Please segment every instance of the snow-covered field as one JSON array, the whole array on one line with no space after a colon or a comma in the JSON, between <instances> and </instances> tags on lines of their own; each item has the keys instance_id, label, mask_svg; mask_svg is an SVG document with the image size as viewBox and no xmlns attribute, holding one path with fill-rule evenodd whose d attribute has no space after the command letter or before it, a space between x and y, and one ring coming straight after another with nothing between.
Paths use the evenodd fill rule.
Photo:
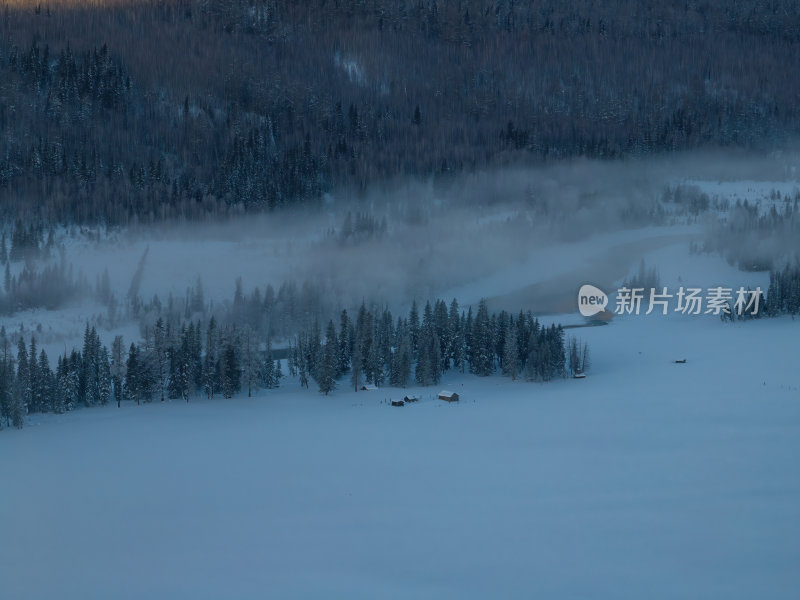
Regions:
<instances>
[{"instance_id":1,"label":"snow-covered field","mask_svg":"<svg viewBox=\"0 0 800 600\"><path fill-rule=\"evenodd\" d=\"M786 318L727 324L711 317L626 317L604 327L578 330L593 349L593 374L586 379L537 384L450 374L443 385L463 394L459 405L432 399L435 389L419 389L421 402L397 409L384 402L405 392L391 389L355 393L341 390L326 398L292 383L252 398L89 409L62 416L33 417L23 431L4 431L0 437L0 468L4 483L0 496L0 578L4 598L726 598L796 598L800 587L800 373L796 368L800 323Z\"/></svg>"},{"instance_id":2,"label":"snow-covered field","mask_svg":"<svg viewBox=\"0 0 800 600\"><path fill-rule=\"evenodd\" d=\"M712 315L690 315L617 316L608 326L568 330L590 346L592 367L587 378L539 384L448 373L440 386L462 394L457 405L435 399L438 388L391 389L353 393L345 382L327 398L288 379L279 388L247 397L82 409L63 415L30 415L23 430L0 431L0 599L392 598L793 599L800 597L800 322L787 317L725 324ZM207 297L217 302L230 298L236 276L243 275L248 288L292 275L310 276L338 268L335 277L353 284L350 294L370 289L406 304L411 283L467 306L486 296L494 307L548 313L543 322L581 323L572 306L581 283L599 284L613 297L613 289L645 259L673 294L679 286L767 287L769 273L740 272L717 256L688 252L702 230L695 224L611 231L554 245L512 236L514 212L487 213L463 225L469 235L431 238L431 225L405 245L402 231L386 242L339 248L322 233L291 224L260 237L258 222L244 236L228 229L87 242L79 236L69 239L67 256L93 280L108 267L115 294L122 298L145 248L150 247L141 296L180 294L202 274ZM52 359L71 343L80 344L85 322L104 310L90 299L57 312L27 311L1 321L8 328L34 329ZM704 191L766 203L777 184L703 184ZM139 327L130 321L99 331L106 344L117 334L136 340ZM421 401L394 409L388 400L417 392Z\"/></svg>"}]
</instances>

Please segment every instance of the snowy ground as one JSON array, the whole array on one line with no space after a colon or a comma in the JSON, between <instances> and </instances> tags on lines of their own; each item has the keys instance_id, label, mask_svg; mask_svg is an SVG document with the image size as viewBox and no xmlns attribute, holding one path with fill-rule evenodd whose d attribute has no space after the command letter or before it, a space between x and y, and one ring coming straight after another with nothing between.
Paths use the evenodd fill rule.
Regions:
<instances>
[{"instance_id":1,"label":"snowy ground","mask_svg":"<svg viewBox=\"0 0 800 600\"><path fill-rule=\"evenodd\" d=\"M252 398L90 409L59 417L35 417L23 431L3 431L0 437L0 468L4 483L0 498L0 581L6 598L633 598L796 598L800 587L800 375L796 368L800 322L784 319L728 324L711 317L629 317L605 327L578 330L594 351L593 374L586 379L539 384L449 375L443 385L462 393L462 402L452 405L432 399L435 389L420 389L421 402L398 409L383 403L402 391L338 392L328 398L303 391L295 384Z\"/></svg>"},{"instance_id":2,"label":"snowy ground","mask_svg":"<svg viewBox=\"0 0 800 600\"><path fill-rule=\"evenodd\" d=\"M716 316L617 316L608 326L568 330L591 346L592 368L587 379L537 384L448 373L441 386L461 393L460 404L435 400L436 388L353 393L343 388L326 398L293 382L251 398L84 409L65 415L31 415L24 429L0 431L0 599L253 598L631 598L796 599L800 594L800 375L800 322L785 318L723 324ZM67 254L91 279L109 267L113 289L123 296L145 247L150 247L141 294L181 293L202 272L207 298L230 298L236 274L243 274L247 286L262 285L317 259L343 265L339 276L366 272L375 252L408 275L423 255L442 255L424 266L429 279L460 257L458 276L439 281L446 299L456 295L463 307L487 296L494 307L550 313L545 322L581 323L573 309L579 285L591 282L610 292L645 259L673 294L678 286L767 286L768 273L742 273L713 255L689 255L689 242L701 232L695 224L619 231L543 248L524 237L504 239L506 213L482 216L472 232L499 231L486 250L470 238L443 237L435 252L413 240L399 248L366 245L337 251L287 224L281 235L258 236L258 226L241 239L232 231L91 243L73 237ZM29 311L1 321L8 329L34 329L53 360L65 345L80 344L85 321L103 310L90 301L57 312ZM722 192L767 202L773 185L742 182ZM137 339L135 323L99 331L107 344L116 332ZM416 391L421 402L401 408L389 407L388 399ZM385 269L360 285L392 282L396 271Z\"/></svg>"}]
</instances>

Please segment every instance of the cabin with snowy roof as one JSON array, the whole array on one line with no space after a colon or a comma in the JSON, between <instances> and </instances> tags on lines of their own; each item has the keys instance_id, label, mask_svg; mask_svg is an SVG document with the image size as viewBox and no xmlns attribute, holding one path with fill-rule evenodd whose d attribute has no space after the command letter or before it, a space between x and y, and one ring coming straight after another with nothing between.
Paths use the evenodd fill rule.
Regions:
<instances>
[{"instance_id":1,"label":"cabin with snowy roof","mask_svg":"<svg viewBox=\"0 0 800 600\"><path fill-rule=\"evenodd\" d=\"M439 399L444 400L450 402L455 402L459 401L459 396L457 393L445 390L439 392L438 397Z\"/></svg>"}]
</instances>

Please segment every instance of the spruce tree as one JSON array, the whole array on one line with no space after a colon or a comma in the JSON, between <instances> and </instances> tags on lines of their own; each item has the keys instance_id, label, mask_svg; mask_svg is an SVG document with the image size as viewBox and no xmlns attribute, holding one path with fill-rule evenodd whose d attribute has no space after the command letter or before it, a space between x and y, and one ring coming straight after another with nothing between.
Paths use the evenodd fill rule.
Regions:
<instances>
[{"instance_id":1,"label":"spruce tree","mask_svg":"<svg viewBox=\"0 0 800 600\"><path fill-rule=\"evenodd\" d=\"M260 364L259 373L260 385L268 390L278 386L275 385L276 381L275 364L273 358L270 339L267 339L266 345L266 349L263 355L258 358Z\"/></svg>"},{"instance_id":2,"label":"spruce tree","mask_svg":"<svg viewBox=\"0 0 800 600\"><path fill-rule=\"evenodd\" d=\"M217 375L216 371L217 359L217 341L216 322L214 317L212 316L209 321L206 334L206 352L203 360L202 375L202 383L203 389L209 399L213 398L216 387Z\"/></svg>"},{"instance_id":3,"label":"spruce tree","mask_svg":"<svg viewBox=\"0 0 800 600\"><path fill-rule=\"evenodd\" d=\"M48 412L52 410L54 406L53 391L53 374L50 368L48 356L43 348L39 353L38 376L40 380L37 387L39 410L43 412Z\"/></svg>"},{"instance_id":4,"label":"spruce tree","mask_svg":"<svg viewBox=\"0 0 800 600\"><path fill-rule=\"evenodd\" d=\"M59 356L56 369L54 383L53 408L53 412L57 414L62 414L66 410L65 406L66 394L66 372L65 365L66 355L64 356Z\"/></svg>"},{"instance_id":5,"label":"spruce tree","mask_svg":"<svg viewBox=\"0 0 800 600\"><path fill-rule=\"evenodd\" d=\"M24 340L21 335L18 342L17 363L17 371L15 393L15 405L14 409L22 416L27 414L31 403L32 391L30 385L30 375L28 353Z\"/></svg>"},{"instance_id":6,"label":"spruce tree","mask_svg":"<svg viewBox=\"0 0 800 600\"><path fill-rule=\"evenodd\" d=\"M118 335L115 338L112 344L110 363L110 374L114 400L120 408L123 395L122 383L125 376L125 355L123 337Z\"/></svg>"},{"instance_id":7,"label":"spruce tree","mask_svg":"<svg viewBox=\"0 0 800 600\"><path fill-rule=\"evenodd\" d=\"M10 351L10 343L4 326L0 326L0 425L2 425L2 420L6 420L6 426L10 426L11 422L13 391L14 385L14 369L13 360Z\"/></svg>"},{"instance_id":8,"label":"spruce tree","mask_svg":"<svg viewBox=\"0 0 800 600\"><path fill-rule=\"evenodd\" d=\"M512 381L516 380L519 370L518 341L517 338L517 328L511 323L505 333L505 340L503 354L503 374L511 377Z\"/></svg>"},{"instance_id":9,"label":"spruce tree","mask_svg":"<svg viewBox=\"0 0 800 600\"><path fill-rule=\"evenodd\" d=\"M335 327L331 319L327 327L325 344L317 370L317 381L320 391L326 395L336 389L336 376L339 365L339 345Z\"/></svg>"},{"instance_id":10,"label":"spruce tree","mask_svg":"<svg viewBox=\"0 0 800 600\"><path fill-rule=\"evenodd\" d=\"M410 337L406 326L403 323L398 329L398 340L393 357L390 384L399 387L406 387L410 378L412 362L411 347Z\"/></svg>"},{"instance_id":11,"label":"spruce tree","mask_svg":"<svg viewBox=\"0 0 800 600\"><path fill-rule=\"evenodd\" d=\"M340 317L340 325L338 343L339 341L339 353L338 360L337 377L344 375L350 369L351 351L350 325L347 311L343 310Z\"/></svg>"},{"instance_id":12,"label":"spruce tree","mask_svg":"<svg viewBox=\"0 0 800 600\"><path fill-rule=\"evenodd\" d=\"M233 339L229 339L225 344L222 356L223 375L222 384L222 390L224 398L230 398L240 390L241 384L241 374L239 361Z\"/></svg>"},{"instance_id":13,"label":"spruce tree","mask_svg":"<svg viewBox=\"0 0 800 600\"><path fill-rule=\"evenodd\" d=\"M170 365L171 363L168 344L166 327L162 318L158 317L153 332L153 358L157 389L157 393L160 397L160 401L164 401L168 383Z\"/></svg>"},{"instance_id":14,"label":"spruce tree","mask_svg":"<svg viewBox=\"0 0 800 600\"><path fill-rule=\"evenodd\" d=\"M27 373L29 379L28 386L30 392L30 396L28 406L28 413L42 412L43 408L43 397L45 378L45 374L40 374L39 369L39 360L35 338L32 335L28 355L29 362Z\"/></svg>"},{"instance_id":15,"label":"spruce tree","mask_svg":"<svg viewBox=\"0 0 800 600\"><path fill-rule=\"evenodd\" d=\"M126 364L126 373L124 389L126 399L136 402L139 406L142 398L141 381L141 367L139 357L139 351L135 343L131 343L128 353Z\"/></svg>"},{"instance_id":16,"label":"spruce tree","mask_svg":"<svg viewBox=\"0 0 800 600\"><path fill-rule=\"evenodd\" d=\"M15 378L10 411L11 415L11 422L15 428L21 429L23 426L24 418L27 413L31 394L29 372L28 355L24 340L21 335L18 343L17 362L17 373Z\"/></svg>"},{"instance_id":17,"label":"spruce tree","mask_svg":"<svg viewBox=\"0 0 800 600\"><path fill-rule=\"evenodd\" d=\"M494 368L493 361L493 345L490 319L485 299L480 299L478 310L472 325L471 347L470 362L470 371L475 374L482 376L487 376L491 374Z\"/></svg>"}]
</instances>

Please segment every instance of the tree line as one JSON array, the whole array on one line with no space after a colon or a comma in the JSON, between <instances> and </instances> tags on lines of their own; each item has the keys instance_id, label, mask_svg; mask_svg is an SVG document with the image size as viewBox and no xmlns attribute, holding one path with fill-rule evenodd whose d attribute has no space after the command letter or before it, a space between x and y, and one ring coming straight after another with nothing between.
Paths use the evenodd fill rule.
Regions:
<instances>
[{"instance_id":1,"label":"tree line","mask_svg":"<svg viewBox=\"0 0 800 600\"><path fill-rule=\"evenodd\" d=\"M116 336L110 348L102 344L95 328L87 324L82 349L75 348L58 357L56 367L52 370L46 350L38 350L34 335L26 345L25 335L18 335L15 354L12 341L3 326L0 330L0 423L21 428L26 415L33 413L64 413L79 407L103 406L111 403L134 402L138 405L168 398L188 401L194 395L231 397L240 392L244 381L250 393L258 388L277 388L283 375L279 360L273 360L269 342L260 345L251 331L241 331L233 327L218 328L213 316L205 328L198 323L182 324L179 330L174 331L160 319L143 339L125 348L122 336Z\"/></svg>"},{"instance_id":2,"label":"tree line","mask_svg":"<svg viewBox=\"0 0 800 600\"><path fill-rule=\"evenodd\" d=\"M338 326L330 319L324 333L318 323L297 336L289 355L289 371L306 388L313 379L321 392L327 394L336 389L343 378L348 377L348 384L356 391L363 385L406 387L410 382L425 386L438 384L444 374L450 370L484 376L497 372L514 379L521 377L531 381L545 381L584 371L589 366L588 347L570 339L566 344L563 327L555 325L543 326L528 310L515 316L505 311L490 314L485 301L481 299L476 310L461 311L455 298L450 304L438 299L432 303L427 301L421 312L414 301L408 315L394 319L389 309L368 308L363 303L352 320L346 310L342 311Z\"/></svg>"},{"instance_id":3,"label":"tree line","mask_svg":"<svg viewBox=\"0 0 800 600\"><path fill-rule=\"evenodd\" d=\"M775 316L783 314L789 314L793 316L800 314L800 263L795 262L794 264L788 264L782 269L774 269L770 271L770 280L767 293L767 302L765 311L768 316Z\"/></svg>"},{"instance_id":4,"label":"tree line","mask_svg":"<svg viewBox=\"0 0 800 600\"><path fill-rule=\"evenodd\" d=\"M153 327L145 327L143 339L126 347L121 336L116 336L110 348L102 344L96 329L86 324L83 346L60 355L53 370L46 352L38 347L34 336L29 343L20 331L15 345L3 326L0 330L0 423L21 428L28 413L63 413L77 408L127 402L139 404L175 398L188 402L195 395L230 398L239 393L279 387L284 375L280 360L273 354L271 338L246 325L220 324L212 315L206 324L184 318L177 327L160 317ZM415 301L407 315L394 318L388 309L368 308L362 303L354 320L342 309L338 329L331 319L323 333L318 321L294 337L288 348L288 372L308 389L312 379L324 395L335 391L345 377L356 391L363 385L404 387L413 382L426 386L437 384L448 370L487 376L498 371L515 380L546 381L584 371L589 365L588 347L572 339L566 341L561 325L543 326L530 312L490 314L485 301L479 303L476 310L461 311L455 298L449 306L442 300L427 302L421 312Z\"/></svg>"}]
</instances>

